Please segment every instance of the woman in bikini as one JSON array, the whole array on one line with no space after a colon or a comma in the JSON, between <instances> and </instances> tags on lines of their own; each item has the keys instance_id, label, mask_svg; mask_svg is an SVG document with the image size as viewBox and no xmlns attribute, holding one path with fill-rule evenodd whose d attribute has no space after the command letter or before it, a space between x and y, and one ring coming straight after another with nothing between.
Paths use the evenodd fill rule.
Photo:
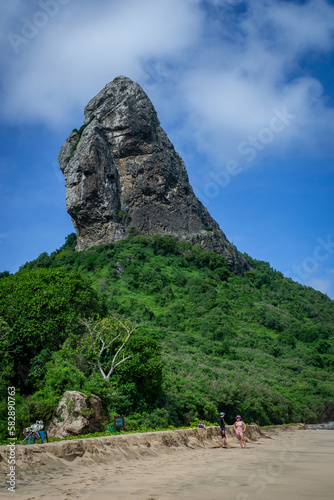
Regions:
<instances>
[{"instance_id":1,"label":"woman in bikini","mask_svg":"<svg viewBox=\"0 0 334 500\"><path fill-rule=\"evenodd\" d=\"M236 422L234 424L234 429L236 433L237 437L239 441L240 447L243 448L242 443L244 444L244 448L247 448L246 441L245 443L244 433L246 430L246 424L241 420L241 416L239 415L238 415L234 418L236 418Z\"/></svg>"}]
</instances>

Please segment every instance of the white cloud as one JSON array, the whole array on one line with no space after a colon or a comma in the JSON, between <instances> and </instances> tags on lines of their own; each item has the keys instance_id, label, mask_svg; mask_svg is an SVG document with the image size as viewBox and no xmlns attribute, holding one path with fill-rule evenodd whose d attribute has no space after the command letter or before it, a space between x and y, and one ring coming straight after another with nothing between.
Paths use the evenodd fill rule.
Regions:
<instances>
[{"instance_id":1,"label":"white cloud","mask_svg":"<svg viewBox=\"0 0 334 500\"><path fill-rule=\"evenodd\" d=\"M228 160L235 158L238 145L252 135L257 134L262 127L267 127L274 108L286 108L297 117L283 133L276 136L267 149L281 151L283 145L294 143L294 147L318 147L317 138L321 137L330 144L333 131L334 108L328 108L321 83L317 78L299 69L301 58L307 56L308 51L327 51L333 48L334 9L322 0L314 0L303 6L285 2L267 2L263 0L248 2L248 12L237 18L222 15L222 31L228 41L220 44L220 51L207 45L203 53L204 63L196 65L184 75L181 92L185 95L186 108L189 118L187 126L189 137L195 137L202 150L211 155L218 168Z\"/></svg>"},{"instance_id":2,"label":"white cloud","mask_svg":"<svg viewBox=\"0 0 334 500\"><path fill-rule=\"evenodd\" d=\"M314 50L316 51L331 50L333 46L333 37L334 11L325 0L312 0L302 6L289 2L283 2L280 4L275 3L270 10L271 19L276 23L285 46L290 50L292 59L296 55L306 50Z\"/></svg>"},{"instance_id":3,"label":"white cloud","mask_svg":"<svg viewBox=\"0 0 334 500\"><path fill-rule=\"evenodd\" d=\"M39 29L27 43L14 47L20 51L17 55L12 50L9 69L5 78L4 111L6 118L25 120L41 120L47 123L60 123L67 120L75 107L82 106L107 83L119 74L124 74L138 80L143 77L143 61L149 58L165 58L176 52L183 50L193 43L200 30L201 13L193 8L197 0L182 1L172 0L168 2L161 0L128 0L124 2L103 2L104 9L91 10L92 2L79 3L74 2L62 7L62 11L43 28ZM28 19L33 20L33 14Z\"/></svg>"},{"instance_id":4,"label":"white cloud","mask_svg":"<svg viewBox=\"0 0 334 500\"><path fill-rule=\"evenodd\" d=\"M215 16L207 17L200 0L139 0L111 1L69 0L51 20L15 54L7 39L7 65L3 71L1 104L5 120L20 122L38 121L55 126L73 125L73 116L81 113L86 103L108 82L121 73L138 81L146 88L151 89L154 103L163 112L166 119L176 124L181 138L186 138L211 157L219 168L237 155L238 145L268 125L275 109L286 109L297 117L265 147L264 156L274 150L277 154L290 144L299 149L301 144L317 148L320 139L330 144L333 131L333 109L328 107L321 82L316 75L306 74L300 68L300 60L309 53L323 53L333 49L334 8L322 0L311 0L305 4L275 0L254 0L246 2L223 0L210 0L215 9ZM15 9L7 7L5 19L9 29L19 32L23 15L31 20L39 7L37 3L27 12L20 1L14 1ZM247 10L240 15L237 6L247 4ZM157 87L151 86L156 79Z\"/></svg>"}]
</instances>

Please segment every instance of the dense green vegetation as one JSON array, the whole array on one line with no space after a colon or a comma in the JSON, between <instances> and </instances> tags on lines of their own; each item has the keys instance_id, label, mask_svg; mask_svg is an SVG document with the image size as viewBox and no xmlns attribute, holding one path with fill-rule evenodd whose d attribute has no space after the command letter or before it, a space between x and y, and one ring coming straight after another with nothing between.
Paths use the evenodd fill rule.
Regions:
<instances>
[{"instance_id":1,"label":"dense green vegetation","mask_svg":"<svg viewBox=\"0 0 334 500\"><path fill-rule=\"evenodd\" d=\"M50 254L43 253L34 261L27 263L13 276L2 273L0 285L1 346L4 353L1 364L4 382L14 379L20 391L21 425L27 425L36 417L48 419L55 404L65 389L80 390L99 395L110 414L122 412L131 420L151 420L156 426L183 425L198 418L214 422L219 409L227 412L226 422L231 423L236 413L241 413L245 421L267 425L301 421L308 422L321 421L334 418L333 360L334 356L334 303L326 295L296 283L270 268L269 264L245 256L253 269L243 277L231 274L222 256L185 242L179 242L170 236L133 236L115 243L92 248L82 252L75 252L75 235L70 235L62 248ZM118 367L108 382L79 353L78 346L84 334L79 317L97 318L114 316L138 326L129 342L128 351L132 357Z\"/></svg>"}]
</instances>

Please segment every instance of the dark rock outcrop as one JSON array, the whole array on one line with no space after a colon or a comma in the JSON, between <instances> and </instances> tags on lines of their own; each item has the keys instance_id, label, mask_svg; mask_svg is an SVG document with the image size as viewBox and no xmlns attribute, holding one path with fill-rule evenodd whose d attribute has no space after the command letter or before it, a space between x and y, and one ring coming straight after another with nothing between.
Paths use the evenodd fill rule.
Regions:
<instances>
[{"instance_id":1,"label":"dark rock outcrop","mask_svg":"<svg viewBox=\"0 0 334 500\"><path fill-rule=\"evenodd\" d=\"M81 129L72 132L60 150L58 160L65 177L67 210L71 217L77 234L77 250L83 250L95 245L116 241L134 233L147 235L158 234L170 234L178 238L201 244L205 249L214 251L225 256L232 270L241 275L250 268L244 258L228 240L216 221L211 216L195 195L189 181L184 163L161 127L153 104L140 86L128 78L120 76L107 85L85 108L85 122Z\"/></svg>"}]
</instances>

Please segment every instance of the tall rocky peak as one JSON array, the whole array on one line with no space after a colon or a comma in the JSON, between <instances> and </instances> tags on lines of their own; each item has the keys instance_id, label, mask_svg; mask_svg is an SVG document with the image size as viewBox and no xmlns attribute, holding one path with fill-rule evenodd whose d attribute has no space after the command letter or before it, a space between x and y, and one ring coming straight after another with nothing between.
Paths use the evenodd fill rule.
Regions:
<instances>
[{"instance_id":1,"label":"tall rocky peak","mask_svg":"<svg viewBox=\"0 0 334 500\"><path fill-rule=\"evenodd\" d=\"M77 234L77 250L83 250L93 246L118 240L134 233L147 235L158 234L170 234L193 243L200 243L205 249L214 251L226 257L232 270L241 274L248 270L249 266L243 257L227 239L224 233L195 195L189 181L184 162L175 150L161 126L152 103L141 87L127 77L119 76L110 83L88 103L85 109L85 123L79 130L74 129L60 150L58 160L65 177L67 210L71 217Z\"/></svg>"}]
</instances>

